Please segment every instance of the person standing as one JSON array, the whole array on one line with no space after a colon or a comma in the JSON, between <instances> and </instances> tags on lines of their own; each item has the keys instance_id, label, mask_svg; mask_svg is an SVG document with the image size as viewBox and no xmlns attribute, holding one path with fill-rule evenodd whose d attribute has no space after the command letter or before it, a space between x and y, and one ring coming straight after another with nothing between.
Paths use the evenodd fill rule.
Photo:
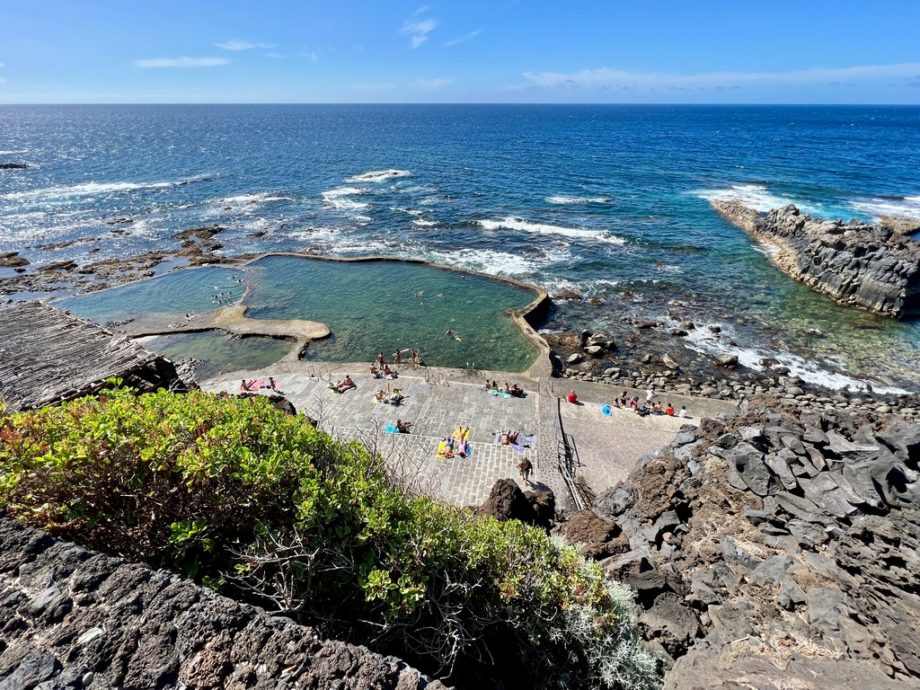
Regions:
<instances>
[{"instance_id":1,"label":"person standing","mask_svg":"<svg viewBox=\"0 0 920 690\"><path fill-rule=\"evenodd\" d=\"M525 484L530 484L530 478L532 471L533 467L531 462L527 458L523 458L518 464L517 466L519 470L521 477Z\"/></svg>"}]
</instances>

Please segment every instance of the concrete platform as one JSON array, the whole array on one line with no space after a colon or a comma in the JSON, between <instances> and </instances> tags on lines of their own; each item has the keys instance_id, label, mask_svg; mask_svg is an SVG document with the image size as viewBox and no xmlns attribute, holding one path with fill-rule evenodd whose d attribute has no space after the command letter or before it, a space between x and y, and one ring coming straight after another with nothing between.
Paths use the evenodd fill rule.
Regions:
<instances>
[{"instance_id":1,"label":"concrete platform","mask_svg":"<svg viewBox=\"0 0 920 690\"><path fill-rule=\"evenodd\" d=\"M686 405L693 418L685 420L661 416L640 417L628 411L616 410L610 418L601 414L600 407L624 389L607 385L552 379L534 381L524 376L497 372L471 374L457 369L399 367L399 378L391 381L370 378L367 363L341 364L284 361L255 372L234 372L201 383L204 390L237 393L243 378L274 378L296 409L316 419L322 429L343 440L356 440L386 456L391 471L411 489L461 506L482 503L496 479L513 478L524 488L544 487L552 489L563 506L569 494L558 465L557 421L576 447L580 464L575 473L597 494L624 479L642 456L667 445L683 424L698 424L701 416L713 416L733 408L732 403L671 395L674 405ZM459 425L469 426L472 451L468 458L439 459L435 456L438 440L450 434ZM495 431L515 430L525 434L536 434L535 448L519 452L493 443ZM520 384L528 393L524 399L493 397L482 386L486 377ZM376 402L372 394L387 385L400 388L406 399L397 407ZM515 466L525 456L534 464L534 486L523 486ZM358 387L340 395L328 387L349 373ZM414 424L409 435L386 433L386 426L399 419ZM572 405L558 399L574 387L584 404Z\"/></svg>"}]
</instances>

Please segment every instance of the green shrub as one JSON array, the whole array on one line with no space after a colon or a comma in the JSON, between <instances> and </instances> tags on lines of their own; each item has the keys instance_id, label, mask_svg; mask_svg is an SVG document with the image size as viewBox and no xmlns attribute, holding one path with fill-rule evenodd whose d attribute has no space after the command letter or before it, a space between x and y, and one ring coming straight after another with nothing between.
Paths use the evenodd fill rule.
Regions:
<instances>
[{"instance_id":1,"label":"green shrub","mask_svg":"<svg viewBox=\"0 0 920 690\"><path fill-rule=\"evenodd\" d=\"M337 442L299 418L278 413L263 397L227 398L197 392L181 395L162 392L137 396L131 390L117 389L52 408L0 416L0 503L13 516L96 548L178 571L262 605L280 610L327 633L404 655L440 672L490 663L515 671L516 683L531 687L652 687L657 681L655 662L643 649L628 616L629 590L606 579L597 565L585 563L571 547L517 521L501 523L426 498L407 495L388 481L384 461L357 444Z\"/></svg>"}]
</instances>

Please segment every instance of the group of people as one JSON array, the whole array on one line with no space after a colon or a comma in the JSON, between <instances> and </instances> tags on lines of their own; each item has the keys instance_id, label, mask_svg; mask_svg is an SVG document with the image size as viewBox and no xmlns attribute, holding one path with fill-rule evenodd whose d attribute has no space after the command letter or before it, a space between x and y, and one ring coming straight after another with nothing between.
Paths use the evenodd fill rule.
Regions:
<instances>
[{"instance_id":1,"label":"group of people","mask_svg":"<svg viewBox=\"0 0 920 690\"><path fill-rule=\"evenodd\" d=\"M397 349L392 356L394 365L400 365L404 363L403 354L407 352L410 356L408 363L415 367L423 365L418 349L414 348ZM387 366L387 363L383 352L379 352L371 366L376 367L381 370Z\"/></svg>"},{"instance_id":2,"label":"group of people","mask_svg":"<svg viewBox=\"0 0 920 690\"><path fill-rule=\"evenodd\" d=\"M506 382L500 387L497 381L486 379L484 390L496 395L503 393L512 397L525 398L525 391L516 384L512 384L510 385Z\"/></svg>"},{"instance_id":3,"label":"group of people","mask_svg":"<svg viewBox=\"0 0 920 690\"><path fill-rule=\"evenodd\" d=\"M404 397L399 388L390 389L388 383L387 390L380 389L373 395L377 402L380 402L385 404L398 405L403 401Z\"/></svg>"},{"instance_id":4,"label":"group of people","mask_svg":"<svg viewBox=\"0 0 920 690\"><path fill-rule=\"evenodd\" d=\"M436 457L448 459L455 457L465 458L470 452L469 438L471 429L467 426L458 426L451 435L439 441Z\"/></svg>"},{"instance_id":5,"label":"group of people","mask_svg":"<svg viewBox=\"0 0 920 690\"><path fill-rule=\"evenodd\" d=\"M665 407L660 400L656 400L656 395L654 389L647 389L645 403L641 405L639 395L630 396L625 389L619 397L614 398L612 408L629 409L643 417L650 414L658 415L675 416L682 418L689 417L685 404L677 411L670 401ZM577 393L573 390L564 397L569 404L579 404ZM609 406L605 405L603 410L605 414L609 414Z\"/></svg>"},{"instance_id":6,"label":"group of people","mask_svg":"<svg viewBox=\"0 0 920 690\"><path fill-rule=\"evenodd\" d=\"M648 389L646 393L645 403L640 405L639 396L629 396L627 391L624 390L620 396L613 401L613 406L618 408L629 409L633 412L645 416L649 414L671 416L677 416L683 418L688 416L686 406L682 406L678 412L669 401L665 407L660 400L656 400L655 389Z\"/></svg>"}]
</instances>

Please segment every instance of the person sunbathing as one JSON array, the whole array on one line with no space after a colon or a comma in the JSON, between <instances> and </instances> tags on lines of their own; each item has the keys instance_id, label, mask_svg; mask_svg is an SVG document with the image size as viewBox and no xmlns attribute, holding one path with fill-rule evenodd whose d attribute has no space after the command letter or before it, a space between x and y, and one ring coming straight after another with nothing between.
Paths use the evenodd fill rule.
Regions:
<instances>
[{"instance_id":1,"label":"person sunbathing","mask_svg":"<svg viewBox=\"0 0 920 690\"><path fill-rule=\"evenodd\" d=\"M659 415L663 414L663 410L662 405L660 401L656 401L652 407L652 413Z\"/></svg>"},{"instance_id":2,"label":"person sunbathing","mask_svg":"<svg viewBox=\"0 0 920 690\"><path fill-rule=\"evenodd\" d=\"M248 381L244 379L241 382L241 390L248 392L252 392L252 391L256 390L256 381L255 379Z\"/></svg>"},{"instance_id":3,"label":"person sunbathing","mask_svg":"<svg viewBox=\"0 0 920 690\"><path fill-rule=\"evenodd\" d=\"M396 379L398 377L398 373L390 369L388 365L385 364L383 367L382 374L385 379L390 380Z\"/></svg>"},{"instance_id":4,"label":"person sunbathing","mask_svg":"<svg viewBox=\"0 0 920 690\"><path fill-rule=\"evenodd\" d=\"M436 455L441 458L454 458L454 439L447 437L439 442Z\"/></svg>"},{"instance_id":5,"label":"person sunbathing","mask_svg":"<svg viewBox=\"0 0 920 690\"><path fill-rule=\"evenodd\" d=\"M399 418L396 422L395 427L400 434L410 434L410 429L413 424L409 422L402 422Z\"/></svg>"},{"instance_id":6,"label":"person sunbathing","mask_svg":"<svg viewBox=\"0 0 920 690\"><path fill-rule=\"evenodd\" d=\"M638 412L639 407L638 402L638 395L629 400L629 405L630 409L634 412Z\"/></svg>"},{"instance_id":7,"label":"person sunbathing","mask_svg":"<svg viewBox=\"0 0 920 690\"><path fill-rule=\"evenodd\" d=\"M347 373L345 378L334 386L330 385L330 389L337 393L343 393L351 389L356 388L356 385Z\"/></svg>"},{"instance_id":8,"label":"person sunbathing","mask_svg":"<svg viewBox=\"0 0 920 690\"><path fill-rule=\"evenodd\" d=\"M369 372L373 378L378 379L382 377L382 375L375 364L373 362L369 367Z\"/></svg>"},{"instance_id":9,"label":"person sunbathing","mask_svg":"<svg viewBox=\"0 0 920 690\"><path fill-rule=\"evenodd\" d=\"M468 426L458 426L453 433L452 437L457 454L461 457L466 457L467 442L468 442L470 435L470 430Z\"/></svg>"},{"instance_id":10,"label":"person sunbathing","mask_svg":"<svg viewBox=\"0 0 920 690\"><path fill-rule=\"evenodd\" d=\"M386 402L387 398L387 392L382 389L378 389L378 390L374 395L375 400L378 402Z\"/></svg>"},{"instance_id":11,"label":"person sunbathing","mask_svg":"<svg viewBox=\"0 0 920 690\"><path fill-rule=\"evenodd\" d=\"M664 412L666 416L674 416L675 412L674 408L670 402L668 402Z\"/></svg>"},{"instance_id":12,"label":"person sunbathing","mask_svg":"<svg viewBox=\"0 0 920 690\"><path fill-rule=\"evenodd\" d=\"M516 445L519 437L519 432L510 430L508 431L501 431L499 434L499 443L502 445Z\"/></svg>"},{"instance_id":13,"label":"person sunbathing","mask_svg":"<svg viewBox=\"0 0 920 690\"><path fill-rule=\"evenodd\" d=\"M399 405L405 397L402 394L400 389L394 388L389 394L386 403L394 405Z\"/></svg>"},{"instance_id":14,"label":"person sunbathing","mask_svg":"<svg viewBox=\"0 0 920 690\"><path fill-rule=\"evenodd\" d=\"M514 397L523 398L525 394L524 390L516 384L512 384L510 390L510 394Z\"/></svg>"}]
</instances>

